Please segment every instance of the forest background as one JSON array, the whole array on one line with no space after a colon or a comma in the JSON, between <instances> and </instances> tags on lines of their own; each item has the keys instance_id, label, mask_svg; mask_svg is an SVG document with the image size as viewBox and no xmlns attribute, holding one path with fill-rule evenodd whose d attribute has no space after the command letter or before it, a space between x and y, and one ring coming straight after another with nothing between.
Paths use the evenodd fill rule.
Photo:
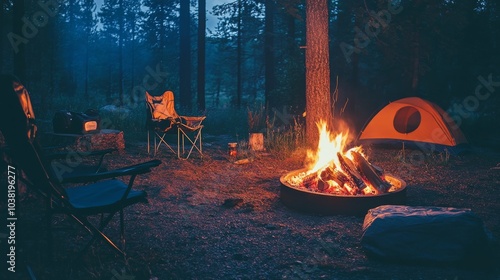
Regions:
<instances>
[{"instance_id":1,"label":"forest background","mask_svg":"<svg viewBox=\"0 0 500 280\"><path fill-rule=\"evenodd\" d=\"M184 114L207 114L206 133L215 134L245 135L248 129L247 109L265 108L266 114L275 116L276 126L286 126L305 109L305 1L237 0L214 6L207 12L206 1L152 0L105 0L98 11L95 0L35 0L15 1L1 0L0 21L0 70L4 73L14 73L22 79L32 94L39 121L49 127L55 111L63 109L81 111L91 108L99 109L103 117L112 119L110 127L124 130L127 138L144 140L145 107L144 92L159 94L170 89L176 94L177 110ZM361 1L329 0L330 69L334 104L354 131L358 132L371 115L390 101L409 96L419 96L440 105L460 126L471 143L497 148L500 138L496 124L500 120L499 75L500 8L498 2L489 0L465 1L441 0L369 0ZM206 13L218 19L217 25L206 29Z\"/></svg>"}]
</instances>

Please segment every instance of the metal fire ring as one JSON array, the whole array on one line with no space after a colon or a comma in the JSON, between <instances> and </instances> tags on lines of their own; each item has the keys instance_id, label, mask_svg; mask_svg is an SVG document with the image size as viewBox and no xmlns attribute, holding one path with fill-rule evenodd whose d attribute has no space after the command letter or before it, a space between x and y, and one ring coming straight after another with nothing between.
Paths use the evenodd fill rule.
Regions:
<instances>
[{"instance_id":1,"label":"metal fire ring","mask_svg":"<svg viewBox=\"0 0 500 280\"><path fill-rule=\"evenodd\" d=\"M401 184L398 190L378 195L359 195L355 196L349 195L336 195L314 192L301 188L294 187L288 183L288 179L295 175L305 171L305 169L291 171L280 178L281 183L280 198L284 205L292 209L302 212L321 215L349 215L362 216L366 214L369 209L382 205L404 205L406 202L406 184L403 180L391 175L385 175L385 178L392 184Z\"/></svg>"}]
</instances>

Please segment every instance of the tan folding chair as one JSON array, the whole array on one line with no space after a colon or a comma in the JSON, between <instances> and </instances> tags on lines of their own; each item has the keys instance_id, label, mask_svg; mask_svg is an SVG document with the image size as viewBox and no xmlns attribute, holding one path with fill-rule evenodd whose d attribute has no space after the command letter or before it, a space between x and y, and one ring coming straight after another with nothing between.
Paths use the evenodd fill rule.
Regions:
<instances>
[{"instance_id":1,"label":"tan folding chair","mask_svg":"<svg viewBox=\"0 0 500 280\"><path fill-rule=\"evenodd\" d=\"M202 136L203 122L207 116L182 116L177 113L175 109L174 94L172 91L165 91L161 96L153 96L146 92L146 99L149 110L148 111L147 125L148 129L148 155L150 152L150 132L154 131L154 137L155 155L162 143L166 146L181 159L188 159L193 151L198 151L201 157L203 156L202 143ZM177 152L166 142L165 137L166 133L177 130ZM188 150L186 144L191 146ZM158 138L159 142L155 142Z\"/></svg>"},{"instance_id":2,"label":"tan folding chair","mask_svg":"<svg viewBox=\"0 0 500 280\"><path fill-rule=\"evenodd\" d=\"M176 150L167 142L167 134L177 133L177 125L179 117L175 111L173 100L173 92L166 91L165 93L159 96L154 96L146 92L147 118L146 117L147 139L148 144L147 151L150 155L150 150L151 142L153 142L153 152L155 156L162 144L175 154L177 154ZM172 98L172 100L168 99Z\"/></svg>"}]
</instances>

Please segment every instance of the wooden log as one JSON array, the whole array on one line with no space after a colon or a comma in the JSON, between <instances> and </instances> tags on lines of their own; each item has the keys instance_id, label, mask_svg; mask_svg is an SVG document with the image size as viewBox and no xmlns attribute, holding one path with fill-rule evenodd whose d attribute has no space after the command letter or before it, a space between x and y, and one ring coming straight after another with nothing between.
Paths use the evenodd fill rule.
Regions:
<instances>
[{"instance_id":1,"label":"wooden log","mask_svg":"<svg viewBox=\"0 0 500 280\"><path fill-rule=\"evenodd\" d=\"M388 191L391 186L391 184L380 177L377 172L363 156L357 152L352 152L353 156L359 170L363 177L374 187L377 194L384 193Z\"/></svg>"},{"instance_id":2,"label":"wooden log","mask_svg":"<svg viewBox=\"0 0 500 280\"><path fill-rule=\"evenodd\" d=\"M342 188L346 182L347 183L349 180L349 179L346 175L339 171L340 170L335 169L334 174L334 178L333 180L337 182Z\"/></svg>"},{"instance_id":3,"label":"wooden log","mask_svg":"<svg viewBox=\"0 0 500 280\"><path fill-rule=\"evenodd\" d=\"M316 173L312 173L307 175L303 178L302 177L302 181L300 185L301 187L312 190L316 190L318 187L319 178L318 177Z\"/></svg>"},{"instance_id":4,"label":"wooden log","mask_svg":"<svg viewBox=\"0 0 500 280\"><path fill-rule=\"evenodd\" d=\"M319 179L317 183L317 189L322 192L325 192L330 186L328 182L323 180Z\"/></svg>"},{"instance_id":5,"label":"wooden log","mask_svg":"<svg viewBox=\"0 0 500 280\"><path fill-rule=\"evenodd\" d=\"M340 153L336 153L340 163L340 167L346 176L349 180L350 186L354 189L350 192L353 194L357 194L361 193L361 190L365 188L366 184L363 182L362 178L358 177L356 172L349 167L344 158Z\"/></svg>"},{"instance_id":6,"label":"wooden log","mask_svg":"<svg viewBox=\"0 0 500 280\"><path fill-rule=\"evenodd\" d=\"M332 164L322 170L319 177L318 186L318 190L325 192L332 192L343 195L348 195L353 194L349 190L345 185L349 180L346 175L341 172ZM332 184L335 185L332 190Z\"/></svg>"},{"instance_id":7,"label":"wooden log","mask_svg":"<svg viewBox=\"0 0 500 280\"><path fill-rule=\"evenodd\" d=\"M325 181L329 180L333 180L335 176L333 168L331 166L327 166L327 167L323 169L320 173L320 179Z\"/></svg>"},{"instance_id":8,"label":"wooden log","mask_svg":"<svg viewBox=\"0 0 500 280\"><path fill-rule=\"evenodd\" d=\"M375 165L372 163L368 162L370 165L376 172L379 176L383 176L384 174L384 170L380 167L376 165Z\"/></svg>"},{"instance_id":9,"label":"wooden log","mask_svg":"<svg viewBox=\"0 0 500 280\"><path fill-rule=\"evenodd\" d=\"M343 157L343 159L349 168L349 172L357 179L356 183L359 184L359 187L361 191L365 188L366 188L366 184L364 181L362 176L356 167L356 165L347 157Z\"/></svg>"}]
</instances>

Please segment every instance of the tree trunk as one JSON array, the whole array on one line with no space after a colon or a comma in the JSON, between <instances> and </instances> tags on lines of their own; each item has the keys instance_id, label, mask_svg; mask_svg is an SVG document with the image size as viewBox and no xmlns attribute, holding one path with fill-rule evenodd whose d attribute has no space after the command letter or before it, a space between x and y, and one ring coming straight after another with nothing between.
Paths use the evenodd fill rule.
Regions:
<instances>
[{"instance_id":1,"label":"tree trunk","mask_svg":"<svg viewBox=\"0 0 500 280\"><path fill-rule=\"evenodd\" d=\"M138 20L137 15L137 11L135 10L133 11L134 15L134 19L131 24L132 24L131 29L132 29L131 42L131 65L130 69L131 75L132 78L130 79L131 83L131 87L132 91L131 97L134 101L136 97L132 95L136 92L133 90L135 87L135 81L134 76L135 78L136 52L136 25Z\"/></svg>"},{"instance_id":2,"label":"tree trunk","mask_svg":"<svg viewBox=\"0 0 500 280\"><path fill-rule=\"evenodd\" d=\"M13 1L13 33L21 37L23 33L22 30L23 23L22 19L25 13L25 9L24 0L18 1ZM15 52L14 57L14 74L18 76L21 81L25 81L26 77L25 52L25 44L21 43L18 47L18 52Z\"/></svg>"},{"instance_id":3,"label":"tree trunk","mask_svg":"<svg viewBox=\"0 0 500 280\"><path fill-rule=\"evenodd\" d=\"M180 73L179 77L180 81L180 103L182 107L191 108L191 87L190 83L191 77L190 69L191 63L191 57L190 34L190 1L180 1L180 45Z\"/></svg>"},{"instance_id":4,"label":"tree trunk","mask_svg":"<svg viewBox=\"0 0 500 280\"><path fill-rule=\"evenodd\" d=\"M206 28L206 0L199 0L198 3L198 72L198 80L197 84L198 88L197 102L198 106L198 110L203 111L205 110L205 56L205 50Z\"/></svg>"},{"instance_id":5,"label":"tree trunk","mask_svg":"<svg viewBox=\"0 0 500 280\"><path fill-rule=\"evenodd\" d=\"M272 95L275 87L274 64L275 66L273 53L274 49L274 10L275 12L274 4L274 0L266 0L265 5L265 45L264 49L265 65L265 103L271 108L279 106L275 103L276 98Z\"/></svg>"},{"instance_id":6,"label":"tree trunk","mask_svg":"<svg viewBox=\"0 0 500 280\"><path fill-rule=\"evenodd\" d=\"M420 62L420 42L418 20L415 20L415 26L413 47L412 54L413 52L412 74L411 91L413 96L416 96L418 93L419 74Z\"/></svg>"},{"instance_id":7,"label":"tree trunk","mask_svg":"<svg viewBox=\"0 0 500 280\"><path fill-rule=\"evenodd\" d=\"M241 1L243 0L238 0L238 12L237 35L237 91L236 102L237 108L241 108L242 86L242 63L243 65L242 56L242 5Z\"/></svg>"},{"instance_id":8,"label":"tree trunk","mask_svg":"<svg viewBox=\"0 0 500 280\"><path fill-rule=\"evenodd\" d=\"M59 26L56 20L49 22L48 27L48 31L50 40L48 40L49 71L48 76L49 81L48 82L48 88L46 92L43 96L42 103L42 108L46 109L48 104L46 101L51 99L55 95L56 89L56 80L58 75L59 69L57 68L58 62L57 47L58 49L59 44L57 44L59 36L57 33Z\"/></svg>"},{"instance_id":9,"label":"tree trunk","mask_svg":"<svg viewBox=\"0 0 500 280\"><path fill-rule=\"evenodd\" d=\"M85 78L84 93L84 97L87 99L89 96L88 90L89 80L89 40L90 34L86 34L85 59Z\"/></svg>"},{"instance_id":10,"label":"tree trunk","mask_svg":"<svg viewBox=\"0 0 500 280\"><path fill-rule=\"evenodd\" d=\"M306 134L308 147L312 148L317 145L319 138L319 134L316 123L322 120L326 121L328 128L332 129L333 115L331 110L330 89L329 47L328 36L328 9L326 0L306 0L306 39L307 43L306 56Z\"/></svg>"},{"instance_id":11,"label":"tree trunk","mask_svg":"<svg viewBox=\"0 0 500 280\"><path fill-rule=\"evenodd\" d=\"M124 9L123 0L119 0L119 7L120 11L119 20L119 48L118 46L119 56L118 60L119 66L119 74L118 72L119 78L119 105L122 106L124 105L124 89L123 82L124 84L123 73L123 51L124 23Z\"/></svg>"},{"instance_id":12,"label":"tree trunk","mask_svg":"<svg viewBox=\"0 0 500 280\"><path fill-rule=\"evenodd\" d=\"M7 25L6 18L7 14L5 10L6 9L7 1L5 0L0 0L0 34L6 34L4 33L5 31L4 30ZM1 44L0 42L0 73L4 73L4 71L3 66L7 64L6 58L3 54L4 47L3 40Z\"/></svg>"},{"instance_id":13,"label":"tree trunk","mask_svg":"<svg viewBox=\"0 0 500 280\"><path fill-rule=\"evenodd\" d=\"M113 89L112 84L113 86L112 67L113 63L111 55L108 57L107 70L107 78L108 82L107 83L106 102L112 102L112 95ZM108 47L111 51L113 48L113 44L111 40L111 38L108 38Z\"/></svg>"},{"instance_id":14,"label":"tree trunk","mask_svg":"<svg viewBox=\"0 0 500 280\"><path fill-rule=\"evenodd\" d=\"M70 51L68 55L68 60L66 66L65 72L67 72L63 74L64 92L70 96L74 96L77 90L77 79L75 74L76 70L75 64L76 60L74 51ZM66 26L69 30L73 30L76 28L75 9L75 0L69 0L67 6L68 4L68 22ZM73 39L78 36L70 32L69 34L66 30L66 37L67 45L63 46L62 50L66 47L72 50L76 50L78 45Z\"/></svg>"}]
</instances>

